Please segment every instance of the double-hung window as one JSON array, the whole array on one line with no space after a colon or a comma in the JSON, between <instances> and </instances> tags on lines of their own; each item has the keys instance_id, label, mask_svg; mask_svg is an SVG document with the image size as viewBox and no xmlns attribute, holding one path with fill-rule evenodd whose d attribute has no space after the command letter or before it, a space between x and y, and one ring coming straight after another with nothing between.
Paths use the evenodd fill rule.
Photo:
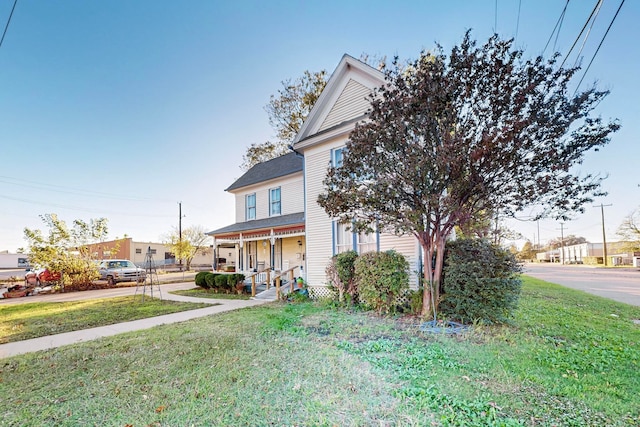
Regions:
<instances>
[{"instance_id":1,"label":"double-hung window","mask_svg":"<svg viewBox=\"0 0 640 427\"><path fill-rule=\"evenodd\" d=\"M353 249L353 235L350 229L350 224L346 224L340 223L336 221L334 224L334 250L335 254L339 254Z\"/></svg>"},{"instance_id":2,"label":"double-hung window","mask_svg":"<svg viewBox=\"0 0 640 427\"><path fill-rule=\"evenodd\" d=\"M246 220L252 220L256 219L256 195L257 194L254 193L246 195Z\"/></svg>"},{"instance_id":3,"label":"double-hung window","mask_svg":"<svg viewBox=\"0 0 640 427\"><path fill-rule=\"evenodd\" d=\"M367 252L376 251L378 250L377 241L377 233L373 232L368 234L363 232L357 235L357 252L360 254Z\"/></svg>"},{"instance_id":4,"label":"double-hung window","mask_svg":"<svg viewBox=\"0 0 640 427\"><path fill-rule=\"evenodd\" d=\"M338 168L342 166L343 164L343 154L344 148L338 148L332 150L332 159L331 159L333 167Z\"/></svg>"},{"instance_id":5,"label":"double-hung window","mask_svg":"<svg viewBox=\"0 0 640 427\"><path fill-rule=\"evenodd\" d=\"M367 252L375 251L379 251L378 242L378 232L374 231L370 233L361 232L357 234L353 233L351 229L351 224L342 224L334 220L333 227L334 254L337 254L351 250L355 250L360 254Z\"/></svg>"},{"instance_id":6,"label":"double-hung window","mask_svg":"<svg viewBox=\"0 0 640 427\"><path fill-rule=\"evenodd\" d=\"M281 215L281 188L274 188L269 190L270 212L270 216Z\"/></svg>"}]
</instances>

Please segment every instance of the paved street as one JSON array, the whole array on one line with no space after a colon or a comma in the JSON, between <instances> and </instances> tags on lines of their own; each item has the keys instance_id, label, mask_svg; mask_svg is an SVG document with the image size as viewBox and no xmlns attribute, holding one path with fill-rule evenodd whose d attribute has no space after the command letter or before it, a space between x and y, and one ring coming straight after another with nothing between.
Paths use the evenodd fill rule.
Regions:
<instances>
[{"instance_id":1,"label":"paved street","mask_svg":"<svg viewBox=\"0 0 640 427\"><path fill-rule=\"evenodd\" d=\"M525 268L525 274L550 282L560 284L567 287L584 291L596 295L633 305L640 306L640 268L597 268L586 266L563 265L539 263L526 263Z\"/></svg>"}]
</instances>

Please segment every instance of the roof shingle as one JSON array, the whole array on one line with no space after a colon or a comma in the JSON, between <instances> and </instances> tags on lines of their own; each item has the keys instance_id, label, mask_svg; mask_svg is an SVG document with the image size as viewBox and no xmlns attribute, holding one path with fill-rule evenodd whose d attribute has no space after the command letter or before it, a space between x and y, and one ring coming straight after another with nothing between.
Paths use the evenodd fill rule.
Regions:
<instances>
[{"instance_id":1,"label":"roof shingle","mask_svg":"<svg viewBox=\"0 0 640 427\"><path fill-rule=\"evenodd\" d=\"M255 165L228 187L225 191L230 191L276 178L303 171L303 158L293 152Z\"/></svg>"}]
</instances>

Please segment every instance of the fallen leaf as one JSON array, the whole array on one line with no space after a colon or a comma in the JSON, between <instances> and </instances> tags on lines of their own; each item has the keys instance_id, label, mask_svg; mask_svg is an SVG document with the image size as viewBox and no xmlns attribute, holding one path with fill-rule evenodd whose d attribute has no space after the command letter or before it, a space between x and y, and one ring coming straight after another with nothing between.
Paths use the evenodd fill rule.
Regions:
<instances>
[{"instance_id":1,"label":"fallen leaf","mask_svg":"<svg viewBox=\"0 0 640 427\"><path fill-rule=\"evenodd\" d=\"M160 413L164 411L166 408L166 406L161 406L157 407L155 411L156 413Z\"/></svg>"}]
</instances>

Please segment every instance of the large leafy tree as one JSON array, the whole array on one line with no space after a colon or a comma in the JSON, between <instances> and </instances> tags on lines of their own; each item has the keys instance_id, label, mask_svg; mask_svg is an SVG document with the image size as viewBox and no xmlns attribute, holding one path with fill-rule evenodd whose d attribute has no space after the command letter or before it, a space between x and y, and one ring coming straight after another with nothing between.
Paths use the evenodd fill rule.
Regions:
<instances>
[{"instance_id":1,"label":"large leafy tree","mask_svg":"<svg viewBox=\"0 0 640 427\"><path fill-rule=\"evenodd\" d=\"M331 168L325 181L325 191L317 201L332 216L352 225L357 230L377 229L402 234L413 233L422 247L426 260L435 260L435 268L426 268L422 315L434 314L438 303L445 244L455 226L464 226L482 212L497 210L507 217L532 205L541 206L538 216L566 217L600 194L600 176L575 174L572 167L582 161L585 153L605 145L619 126L615 121L607 122L590 114L607 93L593 87L573 95L569 85L577 69L564 69L556 65L557 55L547 60L541 57L524 61L524 51L513 49L512 42L493 36L481 47L466 33L460 45L454 47L448 56L439 45L434 53L422 52L418 59L403 66L396 60L386 72L386 83L372 94L368 120L357 125L346 144L346 153L341 168Z\"/></svg>"},{"instance_id":2,"label":"large leafy tree","mask_svg":"<svg viewBox=\"0 0 640 427\"><path fill-rule=\"evenodd\" d=\"M107 218L92 219L88 222L78 219L74 220L71 227L54 213L40 216L49 231L45 234L42 230L25 228L24 233L28 246L28 251L31 264L37 267L47 268L52 271L62 273L62 279L66 285L73 284L85 284L98 277L96 265L91 262L92 254L87 245L104 240L108 233Z\"/></svg>"},{"instance_id":3,"label":"large leafy tree","mask_svg":"<svg viewBox=\"0 0 640 427\"><path fill-rule=\"evenodd\" d=\"M534 260L536 257L536 252L532 244L528 239L524 244L521 250L517 252L516 257L520 260Z\"/></svg>"},{"instance_id":4,"label":"large leafy tree","mask_svg":"<svg viewBox=\"0 0 640 427\"><path fill-rule=\"evenodd\" d=\"M179 230L174 228L164 239L164 242L178 259L184 260L186 267L188 271L194 258L198 253L206 254L211 250L206 243L211 236L206 235L204 227L200 226L192 226L182 230L182 235L180 236Z\"/></svg>"},{"instance_id":5,"label":"large leafy tree","mask_svg":"<svg viewBox=\"0 0 640 427\"><path fill-rule=\"evenodd\" d=\"M271 95L269 103L264 107L269 117L269 122L275 131L277 140L273 142L255 143L250 146L243 158L242 169L247 170L256 164L285 154L289 151L288 147L292 142L306 118L315 104L327 82L327 72L323 70L316 72L306 70L303 75L295 80L286 80L281 82L283 86L276 95Z\"/></svg>"}]
</instances>

